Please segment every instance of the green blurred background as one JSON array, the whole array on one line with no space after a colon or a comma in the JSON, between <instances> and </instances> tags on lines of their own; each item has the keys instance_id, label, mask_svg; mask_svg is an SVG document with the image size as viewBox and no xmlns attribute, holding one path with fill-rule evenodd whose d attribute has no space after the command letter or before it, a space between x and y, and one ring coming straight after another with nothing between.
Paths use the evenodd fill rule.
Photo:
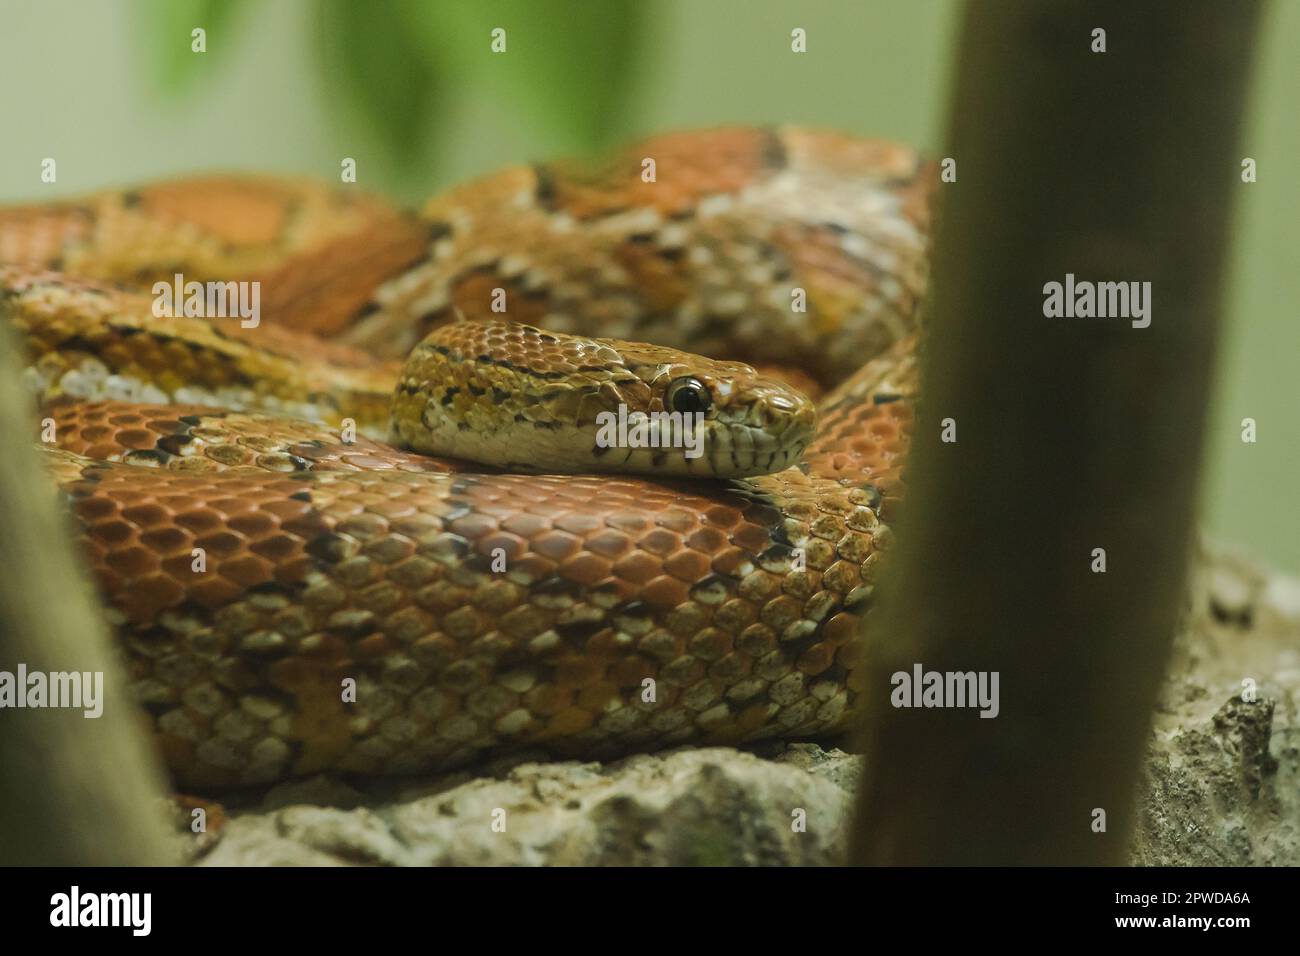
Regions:
<instances>
[{"instance_id":1,"label":"green blurred background","mask_svg":"<svg viewBox=\"0 0 1300 956\"><path fill-rule=\"evenodd\" d=\"M942 146L945 98L960 4L943 0L308 0L0 0L0 138L0 202L40 200L163 177L213 170L248 170L337 177L342 157L356 158L360 185L413 202L450 183L511 163L596 149L621 139L664 129L730 123L794 122L898 139L935 153ZM1300 2L1284 0L1269 10L1242 152L1259 162L1259 182L1241 186L1225 339L1211 417L1203 520L1214 537L1241 543L1286 569L1300 570L1300 192L1295 175L1300 135L1294 112L1300 77ZM40 183L40 162L47 156L58 160L58 183ZM1248 415L1258 422L1258 443L1242 444L1239 423ZM807 30L808 53L790 53L790 32L797 26ZM207 28L207 53L190 52L190 29ZM506 28L506 54L491 53L489 31Z\"/></svg>"}]
</instances>

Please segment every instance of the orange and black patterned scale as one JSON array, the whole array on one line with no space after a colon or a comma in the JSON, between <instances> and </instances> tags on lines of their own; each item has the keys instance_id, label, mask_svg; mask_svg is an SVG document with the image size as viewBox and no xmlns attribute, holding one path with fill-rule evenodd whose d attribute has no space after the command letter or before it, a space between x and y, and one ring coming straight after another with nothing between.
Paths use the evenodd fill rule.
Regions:
<instances>
[{"instance_id":1,"label":"orange and black patterned scale","mask_svg":"<svg viewBox=\"0 0 1300 956\"><path fill-rule=\"evenodd\" d=\"M150 288L155 281L171 281L177 272L194 281L241 279L261 282L267 296L264 306L282 318L280 323L328 335L339 331L367 299L374 286L421 257L427 233L416 218L366 194L307 181L260 177L219 176L153 184L130 190L109 190L81 200L0 209L0 262L26 271L50 270L101 282Z\"/></svg>"},{"instance_id":2,"label":"orange and black patterned scale","mask_svg":"<svg viewBox=\"0 0 1300 956\"><path fill-rule=\"evenodd\" d=\"M912 150L895 144L789 127L777 129L735 129L669 134L636 144L595 166L561 164L511 168L443 193L428 202L422 212L432 240L425 260L379 288L362 318L342 337L378 355L402 359L428 331L455 318L495 319L493 290L504 289L511 319L554 331L648 342L760 366L794 366L824 385L836 384L913 328L928 274L926 242L936 175ZM654 160L653 181L648 181L647 159Z\"/></svg>"},{"instance_id":3,"label":"orange and black patterned scale","mask_svg":"<svg viewBox=\"0 0 1300 956\"><path fill-rule=\"evenodd\" d=\"M733 301L711 312L712 285L745 278L776 302L765 338L783 363L803 357L814 341L836 341L810 371L826 383L857 348L856 371L821 400L818 434L798 465L773 475L730 481L570 475L520 475L402 452L336 428L355 396L318 403L320 425L283 417L282 391L250 373L237 410L184 401L184 389L159 386L164 370L94 340L98 330L125 322L162 348L170 335L197 357L239 369L278 352L264 339L154 323L117 286L91 286L110 303L95 314L78 279L16 269L0 280L0 316L23 328L34 361L29 373L55 427L49 467L68 499L141 701L178 782L190 787L251 783L326 770L393 774L460 765L490 754L525 748L595 758L674 744L806 737L843 730L859 693L874 584L899 503L916 386L911 329L924 278L926 169L903 148L787 130L729 131L648 141L628 154L657 156L662 193L640 192L639 170L586 179L554 167L509 171L433 202L435 246L354 313L353 342L477 300L456 291L482 247L532 215L560 217L554 236L591 235L587 273L571 260L581 243L524 235L513 240L527 264L519 275L569 328L605 319L582 311L565 283L665 241L679 281L710 291L629 306L631 338L679 315L721 348ZM804 281L814 305L791 326L789 284ZM823 239L817 249L776 243L783 230ZM44 376L37 366L74 353L81 363ZM659 225L629 219L651 195ZM382 384L390 365L351 366ZM782 279L762 262L805 262ZM503 247L492 252L493 270L515 271ZM313 379L333 363L302 352ZM629 276L610 273L593 307ZM85 325L75 337L58 338L60 322ZM288 368L271 364L271 382L292 380ZM0 211L0 250L13 246ZM783 214L759 216L774 195ZM263 324L291 333L269 312ZM330 396L335 378L312 384ZM754 228L765 238L744 251Z\"/></svg>"}]
</instances>

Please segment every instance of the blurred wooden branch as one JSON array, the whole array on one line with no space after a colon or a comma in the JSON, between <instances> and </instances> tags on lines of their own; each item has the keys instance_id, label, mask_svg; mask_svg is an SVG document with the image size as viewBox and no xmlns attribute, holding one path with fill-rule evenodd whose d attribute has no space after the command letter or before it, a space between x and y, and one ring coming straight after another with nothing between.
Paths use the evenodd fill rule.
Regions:
<instances>
[{"instance_id":1,"label":"blurred wooden branch","mask_svg":"<svg viewBox=\"0 0 1300 956\"><path fill-rule=\"evenodd\" d=\"M74 671L103 673L102 717L85 718L83 708L0 709L0 865L118 865L167 863L169 858L161 811L163 777L142 732L136 708L126 692L126 675L111 654L108 630L75 558L69 523L59 510L55 488L40 466L33 446L38 418L20 383L17 345L11 328L0 322L0 532L0 670L15 673L20 663L30 672Z\"/></svg>"},{"instance_id":2,"label":"blurred wooden branch","mask_svg":"<svg viewBox=\"0 0 1300 956\"><path fill-rule=\"evenodd\" d=\"M907 507L879 621L871 623L873 660L865 726L868 769L852 842L855 862L899 864L1123 863L1127 858L1137 779L1158 686L1183 598L1233 192L1240 187L1238 137L1260 4L1173 0L1141 4L1076 0L1051 4L999 0L970 5L960 43L948 154L957 161L958 182L943 185L923 392ZM984 720L972 709L907 709L891 707L892 673L927 670L999 672L1000 714ZM1068 273L1080 280L1151 283L1151 325L1137 328L1126 318L1045 318L1044 283L1065 281ZM940 442L941 421L955 420L956 443ZM1106 52L1093 52L1098 28L1105 30ZM1098 548L1105 550L1105 573L1093 573ZM1105 812L1105 832L1094 832L1097 809Z\"/></svg>"}]
</instances>

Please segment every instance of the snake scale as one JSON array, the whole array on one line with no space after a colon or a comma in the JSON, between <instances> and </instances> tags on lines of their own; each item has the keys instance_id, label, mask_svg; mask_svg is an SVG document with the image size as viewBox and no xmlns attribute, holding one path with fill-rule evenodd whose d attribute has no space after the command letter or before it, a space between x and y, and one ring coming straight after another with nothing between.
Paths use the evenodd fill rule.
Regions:
<instances>
[{"instance_id":1,"label":"snake scale","mask_svg":"<svg viewBox=\"0 0 1300 956\"><path fill-rule=\"evenodd\" d=\"M916 389L915 330L926 278L934 170L904 146L785 126L667 133L593 162L513 167L443 193L414 214L349 187L261 177L203 177L0 211L0 313L26 348L25 374L42 407L43 455L72 515L138 699L176 781L191 788L261 783L325 770L400 775L523 750L595 759L671 745L809 737L844 730L860 694L874 584L899 506ZM424 387L401 360L461 358L481 381L453 430L475 434L474 414L494 415L493 375L513 370L563 405L574 368L545 349L572 336L597 336L692 351L818 395L818 420L786 464L769 450L773 473L740 478L678 473L535 473L527 455L554 447L548 434L506 443L496 466L387 445L390 408ZM152 283L173 278L260 282L262 321L155 315ZM513 337L501 320L529 325L530 346L501 361L437 343L437 335ZM421 408L470 400L445 393ZM540 429L536 414L516 412L515 421Z\"/></svg>"}]
</instances>

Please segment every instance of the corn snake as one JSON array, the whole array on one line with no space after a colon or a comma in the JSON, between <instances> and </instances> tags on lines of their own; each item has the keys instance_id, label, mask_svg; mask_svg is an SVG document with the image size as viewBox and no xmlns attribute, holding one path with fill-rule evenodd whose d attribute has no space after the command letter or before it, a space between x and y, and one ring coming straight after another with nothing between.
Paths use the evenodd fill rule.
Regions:
<instances>
[{"instance_id":1,"label":"corn snake","mask_svg":"<svg viewBox=\"0 0 1300 956\"><path fill-rule=\"evenodd\" d=\"M843 730L852 712L876 572L889 545L913 414L915 317L924 292L932 170L905 147L802 129L735 129L657 136L594 167L563 164L514 167L436 197L417 215L353 191L292 180L221 178L183 180L71 202L0 210L0 315L18 329L28 355L27 377L54 426L48 466L66 497L141 702L176 780L189 787L257 783L314 772L405 773L462 765L489 754L528 748L593 759L669 745L823 735ZM504 318L558 333L643 341L748 363L821 396L818 429L795 467L743 479L522 473L394 449L383 443L401 358L456 316L478 323ZM253 329L229 319L153 315L151 285L179 273L190 279L259 281L265 318ZM656 180L645 181L642 158L655 158Z\"/></svg>"}]
</instances>

